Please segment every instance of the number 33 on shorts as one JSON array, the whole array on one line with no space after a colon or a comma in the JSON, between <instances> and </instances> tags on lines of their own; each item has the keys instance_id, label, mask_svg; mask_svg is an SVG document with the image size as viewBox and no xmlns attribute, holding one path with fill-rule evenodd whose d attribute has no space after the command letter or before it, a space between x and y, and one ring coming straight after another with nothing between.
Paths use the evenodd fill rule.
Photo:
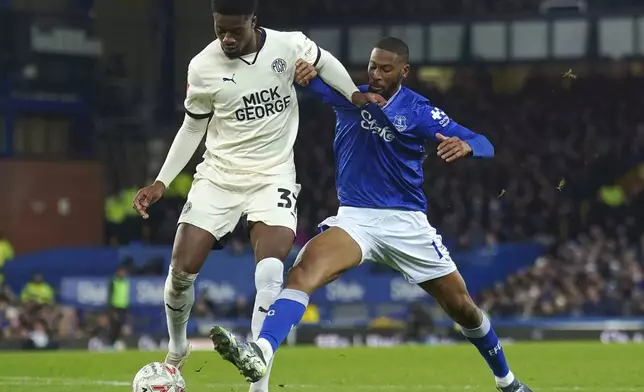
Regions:
<instances>
[{"instance_id":1,"label":"number 33 on shorts","mask_svg":"<svg viewBox=\"0 0 644 392\"><path fill-rule=\"evenodd\" d=\"M247 215L248 221L255 222L261 221L270 226L280 226L289 228L296 232L297 224L297 211L296 204L300 189L300 185L296 183L286 183L278 185L274 184L265 187L254 195L247 210Z\"/></svg>"},{"instance_id":2,"label":"number 33 on shorts","mask_svg":"<svg viewBox=\"0 0 644 392\"><path fill-rule=\"evenodd\" d=\"M279 200L277 203L277 207L289 209L293 209L293 213L297 214L297 199L298 193L294 193L294 192L287 188L281 188L281 187L276 189L279 194Z\"/></svg>"}]
</instances>

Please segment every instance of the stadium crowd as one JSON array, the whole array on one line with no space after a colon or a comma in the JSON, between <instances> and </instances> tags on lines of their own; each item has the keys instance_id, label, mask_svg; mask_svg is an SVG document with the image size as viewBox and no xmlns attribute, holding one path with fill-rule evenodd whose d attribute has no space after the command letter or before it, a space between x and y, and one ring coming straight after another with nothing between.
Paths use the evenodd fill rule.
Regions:
<instances>
[{"instance_id":1,"label":"stadium crowd","mask_svg":"<svg viewBox=\"0 0 644 392\"><path fill-rule=\"evenodd\" d=\"M598 226L593 226L588 232L584 232L560 245L552 254L539 258L534 266L509 277L507 281L481 293L479 302L482 308L497 317L563 317L596 316L610 317L625 316L644 316L644 234L634 241L633 234L624 226L609 226L605 230Z\"/></svg>"},{"instance_id":2,"label":"stadium crowd","mask_svg":"<svg viewBox=\"0 0 644 392\"><path fill-rule=\"evenodd\" d=\"M63 338L80 337L84 335L84 326L79 321L77 311L72 308L63 308L56 305L54 289L46 283L41 275L36 275L32 281L27 284L19 294L14 293L7 284L0 285L0 340L20 342L22 349L48 349L56 347L56 339Z\"/></svg>"},{"instance_id":3,"label":"stadium crowd","mask_svg":"<svg viewBox=\"0 0 644 392\"><path fill-rule=\"evenodd\" d=\"M113 297L115 281L126 280L131 276L160 276L163 272L158 270L154 259L145 266L137 267L131 263L131 259L125 258L113 277L108 299L111 303L104 309L80 308L59 303L57 289L48 283L42 274L37 274L18 292L14 292L8 284L0 285L0 343L13 342L15 348L44 350L57 348L59 342L75 339L87 339L91 348L98 351L116 349L123 346L123 341L131 337L133 333L158 329L158 325L151 328L150 323L162 324L161 319L156 315L138 313L130 310L127 301L119 303L119 295ZM209 294L205 291L199 294L193 312L193 318L210 318L237 320L250 320L253 311L252 304L243 296L237 297L234 303L227 305L217 303L211 300ZM130 296L128 291L126 298Z\"/></svg>"}]
</instances>

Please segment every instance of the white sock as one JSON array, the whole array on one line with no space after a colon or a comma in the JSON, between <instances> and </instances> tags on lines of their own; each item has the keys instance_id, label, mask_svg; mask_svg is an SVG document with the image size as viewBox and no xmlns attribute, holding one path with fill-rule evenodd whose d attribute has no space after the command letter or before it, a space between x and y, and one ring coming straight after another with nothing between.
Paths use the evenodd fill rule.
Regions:
<instances>
[{"instance_id":1,"label":"white sock","mask_svg":"<svg viewBox=\"0 0 644 392\"><path fill-rule=\"evenodd\" d=\"M171 265L165 284L164 291L165 310L169 335L168 352L179 354L183 354L188 345L187 334L187 325L191 310L195 300L194 284L197 274L191 274L175 270Z\"/></svg>"},{"instance_id":2,"label":"white sock","mask_svg":"<svg viewBox=\"0 0 644 392\"><path fill-rule=\"evenodd\" d=\"M251 383L249 390L249 392L268 392L269 388L269 383L270 373L272 369L273 359L271 358L268 362L267 372L266 373L264 377L259 381L255 383Z\"/></svg>"},{"instance_id":3,"label":"white sock","mask_svg":"<svg viewBox=\"0 0 644 392\"><path fill-rule=\"evenodd\" d=\"M272 359L274 355L273 349L270 342L265 339L261 338L256 341L256 343L260 349L261 349L265 359L271 361L272 363Z\"/></svg>"},{"instance_id":4,"label":"white sock","mask_svg":"<svg viewBox=\"0 0 644 392\"><path fill-rule=\"evenodd\" d=\"M495 376L496 383L498 387L506 387L513 383L515 379L515 377L511 371L509 371L507 375L503 377L497 377Z\"/></svg>"},{"instance_id":5,"label":"white sock","mask_svg":"<svg viewBox=\"0 0 644 392\"><path fill-rule=\"evenodd\" d=\"M251 328L253 340L257 340L261 331L268 309L272 305L282 289L284 268L282 261L276 258L267 258L262 260L257 264L255 272L255 283L257 292L255 300L254 309L252 317ZM251 384L249 392L268 392L268 387L270 374L272 367L273 359L272 355L264 357L268 362L268 367L266 375L258 382Z\"/></svg>"}]
</instances>

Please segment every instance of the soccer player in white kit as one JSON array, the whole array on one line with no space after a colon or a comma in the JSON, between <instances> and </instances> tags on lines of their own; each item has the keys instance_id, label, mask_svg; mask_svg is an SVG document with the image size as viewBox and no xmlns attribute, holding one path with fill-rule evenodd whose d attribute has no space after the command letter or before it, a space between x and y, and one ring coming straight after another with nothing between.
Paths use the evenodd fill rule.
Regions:
<instances>
[{"instance_id":1,"label":"soccer player in white kit","mask_svg":"<svg viewBox=\"0 0 644 392\"><path fill-rule=\"evenodd\" d=\"M299 121L297 96L293 85L296 60L300 58L315 66L321 78L355 104L361 106L375 97L360 92L340 62L299 32L281 32L258 27L255 14L258 0L212 0L217 39L191 60L188 70L188 85L185 103L186 115L156 181L151 185L140 190L134 201L134 207L145 218L149 217L145 209L161 198L165 189L186 165L207 132L205 159L198 166L194 181L180 218L164 293L169 335L169 350L165 362L181 368L189 354L190 346L186 335L187 323L194 300L194 281L213 245L234 229L242 215L246 216L250 226L250 238L256 261L255 283L257 291L251 327L254 338L259 332L268 309L283 287L283 261L288 255L294 241L297 220L296 203L300 187L296 182L293 152ZM250 387L251 391L268 391L268 375Z\"/></svg>"}]
</instances>

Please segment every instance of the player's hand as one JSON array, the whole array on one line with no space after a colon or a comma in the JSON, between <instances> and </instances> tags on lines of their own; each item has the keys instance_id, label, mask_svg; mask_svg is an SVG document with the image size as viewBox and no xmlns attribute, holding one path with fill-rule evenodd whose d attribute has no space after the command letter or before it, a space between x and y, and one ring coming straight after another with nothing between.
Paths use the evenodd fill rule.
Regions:
<instances>
[{"instance_id":1,"label":"player's hand","mask_svg":"<svg viewBox=\"0 0 644 392\"><path fill-rule=\"evenodd\" d=\"M467 156L471 155L472 149L470 145L457 137L451 137L449 138L437 132L436 137L440 142L437 148L437 155L447 162L452 162Z\"/></svg>"},{"instance_id":2,"label":"player's hand","mask_svg":"<svg viewBox=\"0 0 644 392\"><path fill-rule=\"evenodd\" d=\"M146 210L153 204L159 200L163 195L165 191L166 187L163 183L159 181L155 181L152 185L146 187L139 190L136 195L133 201L133 208L145 219L149 219L149 215Z\"/></svg>"},{"instance_id":3,"label":"player's hand","mask_svg":"<svg viewBox=\"0 0 644 392\"><path fill-rule=\"evenodd\" d=\"M314 66L306 61L301 59L296 60L295 81L300 85L304 87L308 86L308 85L318 74Z\"/></svg>"},{"instance_id":4,"label":"player's hand","mask_svg":"<svg viewBox=\"0 0 644 392\"><path fill-rule=\"evenodd\" d=\"M375 104L381 107L385 106L387 102L381 95L373 93L363 93L358 91L353 93L352 98L352 103L358 107L362 107L368 104Z\"/></svg>"}]
</instances>

